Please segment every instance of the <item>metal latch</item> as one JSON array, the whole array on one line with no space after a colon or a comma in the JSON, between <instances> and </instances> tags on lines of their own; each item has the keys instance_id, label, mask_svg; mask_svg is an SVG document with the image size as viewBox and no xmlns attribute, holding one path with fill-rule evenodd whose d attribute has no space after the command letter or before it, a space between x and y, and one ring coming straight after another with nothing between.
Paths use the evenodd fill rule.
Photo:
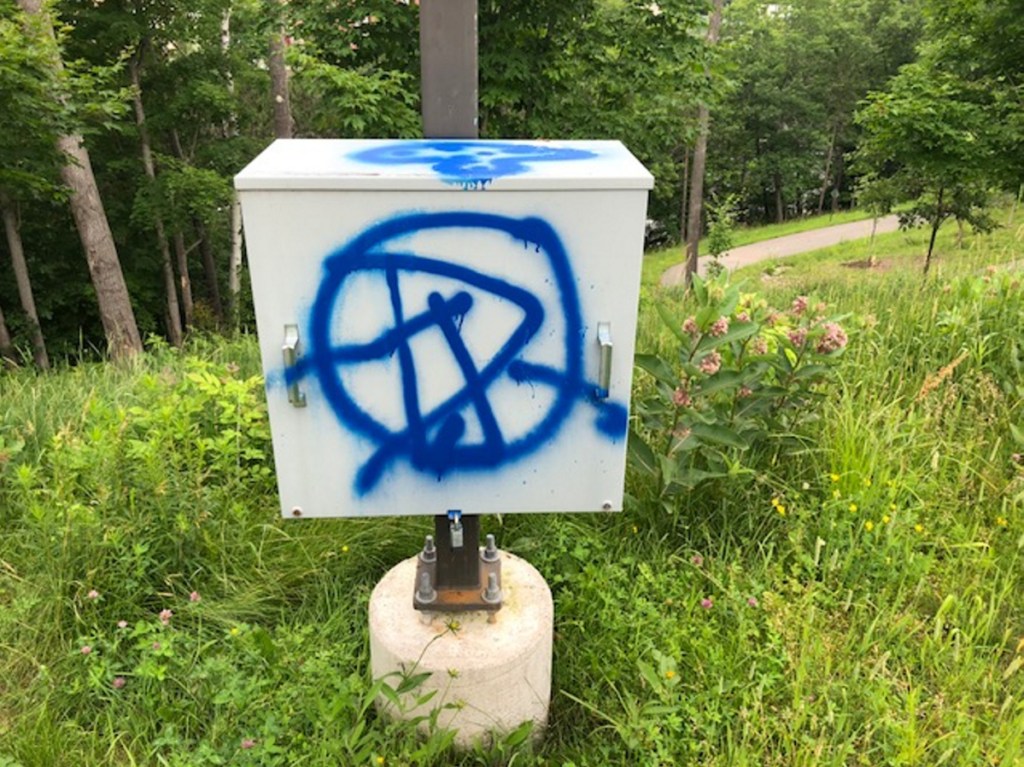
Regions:
<instances>
[{"instance_id":1,"label":"metal latch","mask_svg":"<svg viewBox=\"0 0 1024 767\"><path fill-rule=\"evenodd\" d=\"M598 381L595 396L599 399L608 399L611 377L613 346L610 322L599 322L597 329L597 339L600 349Z\"/></svg>"},{"instance_id":2,"label":"metal latch","mask_svg":"<svg viewBox=\"0 0 1024 767\"><path fill-rule=\"evenodd\" d=\"M301 408L307 406L306 395L300 390L297 377L293 377L292 372L296 366L299 354L299 330L297 324L286 324L284 328L285 334L282 351L285 369L285 380L289 382L287 386L288 392L288 400L294 407Z\"/></svg>"}]
</instances>

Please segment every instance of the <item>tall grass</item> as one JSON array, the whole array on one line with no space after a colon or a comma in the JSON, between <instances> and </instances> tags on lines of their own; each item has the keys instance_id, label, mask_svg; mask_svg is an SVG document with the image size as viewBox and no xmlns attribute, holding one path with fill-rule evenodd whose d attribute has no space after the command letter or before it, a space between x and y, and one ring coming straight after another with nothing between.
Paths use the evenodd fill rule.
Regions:
<instances>
[{"instance_id":1,"label":"tall grass","mask_svg":"<svg viewBox=\"0 0 1024 767\"><path fill-rule=\"evenodd\" d=\"M416 551L425 520L279 521L254 340L200 341L181 353L158 346L136 367L85 365L44 376L21 370L0 378L0 765L429 764L1006 765L1024 762L1024 603L1024 469L1013 461L1024 416L1020 339L1024 336L1024 295L1013 263L1023 251L1019 233L1010 228L958 248L944 232L935 276L921 279L918 243L898 234L875 240L878 270L842 266L866 258L865 242L748 270L746 286L780 307L808 293L849 314L851 341L838 378L803 436L807 449L746 474L699 487L670 510L633 500L622 515L523 515L483 521L500 545L529 559L551 583L557 610L551 726L542 745L512 742L457 754L443 733L419 740L409 726L378 719L371 704L380 689L367 674L366 604L373 584L392 564ZM639 349L668 355L670 347L654 301L685 317L688 298L648 287L640 320ZM630 497L645 498L643 474L629 474Z\"/></svg>"}]
</instances>

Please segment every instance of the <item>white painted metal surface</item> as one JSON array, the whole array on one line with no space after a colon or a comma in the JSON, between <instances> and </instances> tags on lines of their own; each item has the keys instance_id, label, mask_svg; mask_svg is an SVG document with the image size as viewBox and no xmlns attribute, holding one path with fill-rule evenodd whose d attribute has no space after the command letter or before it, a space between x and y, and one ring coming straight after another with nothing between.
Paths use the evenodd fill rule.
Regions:
<instances>
[{"instance_id":1,"label":"white painted metal surface","mask_svg":"<svg viewBox=\"0 0 1024 767\"><path fill-rule=\"evenodd\" d=\"M241 198L283 514L287 516L360 516L418 514L620 510L647 190L653 179L618 142L568 142L308 141L278 141L235 179ZM612 342L609 371L607 346L599 343L598 326L608 323ZM286 369L286 339L298 331L294 362Z\"/></svg>"}]
</instances>

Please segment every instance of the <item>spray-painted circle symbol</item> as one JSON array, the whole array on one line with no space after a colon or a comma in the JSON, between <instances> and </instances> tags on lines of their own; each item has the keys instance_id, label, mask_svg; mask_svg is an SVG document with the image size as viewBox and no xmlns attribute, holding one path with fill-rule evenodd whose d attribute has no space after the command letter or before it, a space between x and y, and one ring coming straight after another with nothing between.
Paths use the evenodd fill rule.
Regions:
<instances>
[{"instance_id":1,"label":"spray-painted circle symbol","mask_svg":"<svg viewBox=\"0 0 1024 767\"><path fill-rule=\"evenodd\" d=\"M454 212L399 216L370 228L326 259L326 272L312 310L310 364L335 415L349 429L371 440L377 448L356 474L356 491L362 494L373 489L390 464L405 459L416 469L439 478L453 471L496 468L533 452L555 435L578 400L594 389L585 382L582 369L584 335L579 299L567 254L554 228L539 218L518 219L486 213ZM525 287L461 263L409 253L408 238L424 233L449 232L455 239L484 234L506 236L515 242L528 243L535 257L543 259L558 302L543 301ZM404 423L401 428L386 425L345 383L343 372L368 361L396 359L400 373ZM353 280L370 278L385 282L391 311L389 327L372 339L350 340L338 329L341 298ZM487 360L474 359L464 342L462 323L473 309L474 296L489 295L515 306L522 318ZM461 375L460 385L438 404L421 408L419 378L430 373L418 368L411 346L417 337L426 332L440 333ZM493 387L507 381L545 386L555 394L525 432L509 437L491 400ZM562 362L557 366L527 361L524 355L543 327L561 327ZM414 278L436 279L439 287L414 306L403 295L402 282ZM466 415L470 409L479 424L483 437L466 440ZM612 420L624 422L624 416L616 411ZM557 309L559 318L545 317Z\"/></svg>"}]
</instances>

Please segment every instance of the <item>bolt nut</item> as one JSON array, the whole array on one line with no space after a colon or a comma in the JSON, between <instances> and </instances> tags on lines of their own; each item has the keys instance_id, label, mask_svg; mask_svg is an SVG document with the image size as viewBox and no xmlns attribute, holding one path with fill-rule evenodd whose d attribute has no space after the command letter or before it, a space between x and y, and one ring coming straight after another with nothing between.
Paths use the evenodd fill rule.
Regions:
<instances>
[{"instance_id":1,"label":"bolt nut","mask_svg":"<svg viewBox=\"0 0 1024 767\"><path fill-rule=\"evenodd\" d=\"M297 506L292 508L291 513L293 517L301 517L303 513L302 507Z\"/></svg>"},{"instance_id":2,"label":"bolt nut","mask_svg":"<svg viewBox=\"0 0 1024 767\"><path fill-rule=\"evenodd\" d=\"M612 501L606 501L602 504L602 508L604 511L608 511L612 510L613 506L611 502Z\"/></svg>"}]
</instances>

